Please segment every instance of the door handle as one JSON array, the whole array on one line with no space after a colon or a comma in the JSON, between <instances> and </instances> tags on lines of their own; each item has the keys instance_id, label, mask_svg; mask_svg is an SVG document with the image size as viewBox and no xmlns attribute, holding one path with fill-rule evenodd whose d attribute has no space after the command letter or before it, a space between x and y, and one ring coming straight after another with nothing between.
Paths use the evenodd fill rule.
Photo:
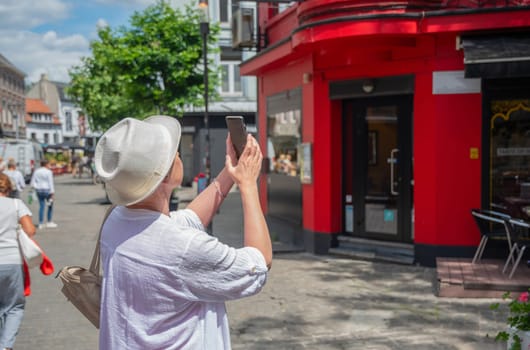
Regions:
<instances>
[{"instance_id":1,"label":"door handle","mask_svg":"<svg viewBox=\"0 0 530 350\"><path fill-rule=\"evenodd\" d=\"M390 154L390 158L387 159L387 163L391 164L390 165L390 193L393 195L399 195L399 193L395 188L396 182L394 176L395 178L395 163L396 165L398 160L397 158L397 154L400 150L396 148L391 150Z\"/></svg>"}]
</instances>

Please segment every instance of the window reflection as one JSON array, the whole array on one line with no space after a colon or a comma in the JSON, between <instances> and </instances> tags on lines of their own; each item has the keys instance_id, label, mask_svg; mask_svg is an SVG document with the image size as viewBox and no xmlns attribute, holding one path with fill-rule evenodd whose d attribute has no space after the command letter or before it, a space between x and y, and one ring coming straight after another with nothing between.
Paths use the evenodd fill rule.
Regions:
<instances>
[{"instance_id":1,"label":"window reflection","mask_svg":"<svg viewBox=\"0 0 530 350\"><path fill-rule=\"evenodd\" d=\"M274 173L290 176L299 176L298 152L297 150L301 140L301 113L299 109L276 113L268 116L268 157L270 160L270 171Z\"/></svg>"},{"instance_id":2,"label":"window reflection","mask_svg":"<svg viewBox=\"0 0 530 350\"><path fill-rule=\"evenodd\" d=\"M530 100L500 100L492 102L491 106L492 116L490 121L491 159L490 177L491 199L492 206L497 209L502 209L514 217L529 220L530 216Z\"/></svg>"}]
</instances>

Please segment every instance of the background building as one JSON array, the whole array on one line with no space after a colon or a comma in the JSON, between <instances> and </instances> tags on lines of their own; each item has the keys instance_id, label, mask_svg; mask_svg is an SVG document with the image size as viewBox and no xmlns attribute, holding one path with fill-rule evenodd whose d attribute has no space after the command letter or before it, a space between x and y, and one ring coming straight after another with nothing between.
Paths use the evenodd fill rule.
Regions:
<instances>
[{"instance_id":1,"label":"background building","mask_svg":"<svg viewBox=\"0 0 530 350\"><path fill-rule=\"evenodd\" d=\"M219 68L220 72L219 100L210 102L208 106L210 145L211 173L214 177L224 166L225 142L227 135L225 117L229 115L240 115L244 117L249 131L256 133L256 79L252 77L241 77L239 67L241 62L254 55L254 51L244 51L238 48L234 49L232 43L231 22L234 14L238 8L238 3L227 0L208 1L211 23L219 23L221 29L218 43L220 48L219 53L209 53L210 57L214 57L215 66ZM183 183L190 184L198 173L205 172L204 158L207 132L204 120L204 108L194 108L185 112L181 122L183 126L180 153L185 167ZM250 3L254 9L256 4Z\"/></svg>"},{"instance_id":2,"label":"background building","mask_svg":"<svg viewBox=\"0 0 530 350\"><path fill-rule=\"evenodd\" d=\"M25 138L39 142L44 147L55 145L62 143L62 130L60 120L42 100L38 99L26 98L26 113L25 120L27 125Z\"/></svg>"},{"instance_id":3,"label":"background building","mask_svg":"<svg viewBox=\"0 0 530 350\"><path fill-rule=\"evenodd\" d=\"M25 138L26 126L24 119L25 111L24 83L25 73L20 70L6 58L0 54L0 137L9 137L16 138L18 128L18 137Z\"/></svg>"},{"instance_id":4,"label":"background building","mask_svg":"<svg viewBox=\"0 0 530 350\"><path fill-rule=\"evenodd\" d=\"M60 82L55 82L48 80L47 76L43 73L40 80L29 88L26 95L29 98L42 100L50 109L53 114L59 118L61 129L61 139L60 143L64 143L65 146L78 147L83 147L90 150L94 148L100 133L91 130L89 123L88 116L84 114L80 108L75 105L73 100L68 95L65 90L68 84Z\"/></svg>"},{"instance_id":5,"label":"background building","mask_svg":"<svg viewBox=\"0 0 530 350\"><path fill-rule=\"evenodd\" d=\"M270 173L261 177L261 202L268 214L295 223L303 234L289 238L309 251L320 253L358 250L360 254L383 255L389 259L433 265L437 256L471 256L481 237L469 211L473 208L495 208L526 220L530 213L530 89L530 1L395 1L391 3L374 1L331 1L311 0L293 4L282 12L275 3L259 3L258 24L259 54L243 62L240 73L258 77L258 119L260 144L267 151ZM283 171L293 161L297 166L295 170Z\"/></svg>"}]
</instances>

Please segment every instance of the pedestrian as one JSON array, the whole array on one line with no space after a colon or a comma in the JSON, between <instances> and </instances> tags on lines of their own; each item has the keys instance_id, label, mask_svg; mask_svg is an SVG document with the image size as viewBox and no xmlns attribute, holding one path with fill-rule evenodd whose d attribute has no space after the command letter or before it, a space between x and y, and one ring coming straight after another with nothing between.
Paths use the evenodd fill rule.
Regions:
<instances>
[{"instance_id":1,"label":"pedestrian","mask_svg":"<svg viewBox=\"0 0 530 350\"><path fill-rule=\"evenodd\" d=\"M49 163L47 159L41 160L41 166L33 174L30 183L31 187L35 190L39 203L39 222L38 229L47 228L56 228L57 224L52 221L53 214L54 188L53 172L49 168ZM47 208L47 223L44 225L44 216L46 206Z\"/></svg>"},{"instance_id":2,"label":"pedestrian","mask_svg":"<svg viewBox=\"0 0 530 350\"><path fill-rule=\"evenodd\" d=\"M0 349L12 350L18 331L22 321L25 306L23 262L18 243L17 234L17 228L20 223L23 230L31 237L35 234L35 227L32 222L31 213L25 204L19 199L8 198L11 186L10 181L7 175L0 173L0 287ZM17 205L14 201L18 201Z\"/></svg>"},{"instance_id":3,"label":"pedestrian","mask_svg":"<svg viewBox=\"0 0 530 350\"><path fill-rule=\"evenodd\" d=\"M25 182L23 174L17 169L16 165L16 161L13 159L9 159L7 166L7 170L4 171L5 174L8 175L11 180L15 185L15 190L11 190L11 198L19 198L22 192L25 187Z\"/></svg>"},{"instance_id":4,"label":"pedestrian","mask_svg":"<svg viewBox=\"0 0 530 350\"><path fill-rule=\"evenodd\" d=\"M103 269L102 296L99 342L99 349L231 349L228 319L224 302L257 294L264 286L272 260L272 250L268 228L259 203L257 181L260 171L262 156L258 143L252 136L248 136L246 148L238 161L228 136L226 142L227 150L225 166L215 179L184 210L169 212L169 203L172 191L183 182L183 164L177 151L181 135L181 126L175 118L164 116L153 116L143 121L130 118L123 119L108 130L101 138L96 147L95 162L97 172L106 185L108 195L113 204L117 205L103 225L101 240L101 253ZM244 248L236 249L224 244L205 231L234 183L238 185L242 201L244 222Z\"/></svg>"}]
</instances>

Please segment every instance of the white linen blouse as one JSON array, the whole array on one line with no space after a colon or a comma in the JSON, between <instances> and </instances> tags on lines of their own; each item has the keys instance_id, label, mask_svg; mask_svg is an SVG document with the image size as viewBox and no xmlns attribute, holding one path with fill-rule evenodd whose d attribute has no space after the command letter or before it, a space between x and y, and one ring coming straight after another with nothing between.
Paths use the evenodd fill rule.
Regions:
<instances>
[{"instance_id":1,"label":"white linen blouse","mask_svg":"<svg viewBox=\"0 0 530 350\"><path fill-rule=\"evenodd\" d=\"M199 349L210 350L231 348L228 321L224 301L253 295L259 292L265 284L268 271L265 260L260 251L252 247L236 249L219 242L217 238L207 234L197 215L189 209L172 212L170 217L157 212L147 210L116 207L104 224L101 241L101 251L104 274L103 280L99 346L101 350L114 349Z\"/></svg>"}]
</instances>

